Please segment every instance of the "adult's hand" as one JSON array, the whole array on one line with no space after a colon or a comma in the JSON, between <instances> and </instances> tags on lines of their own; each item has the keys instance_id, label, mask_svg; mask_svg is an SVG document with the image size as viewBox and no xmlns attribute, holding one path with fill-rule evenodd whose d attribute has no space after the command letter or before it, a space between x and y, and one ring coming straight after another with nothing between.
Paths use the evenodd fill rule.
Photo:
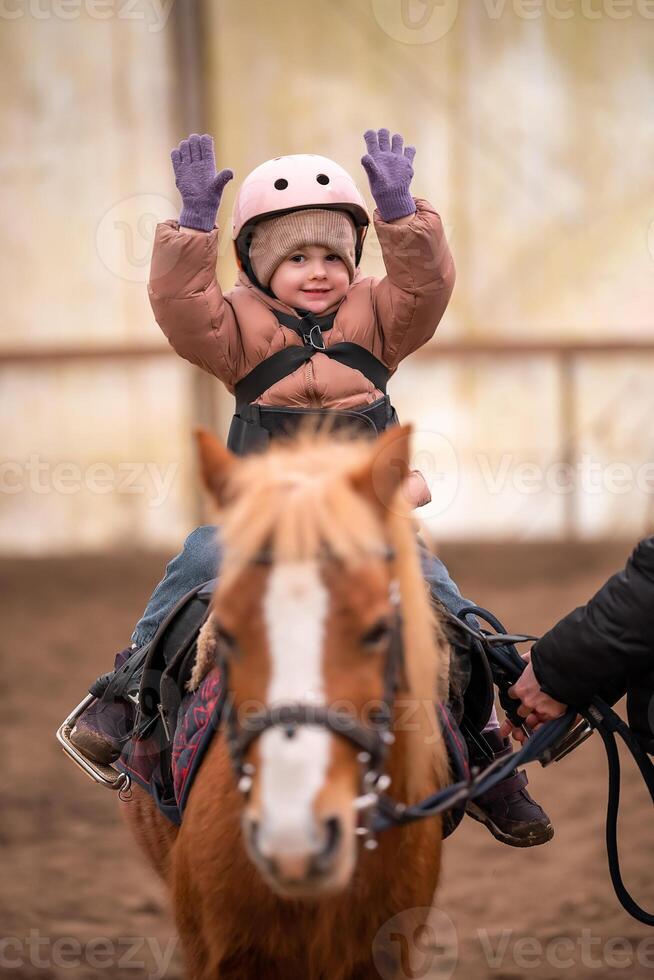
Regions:
<instances>
[{"instance_id":1,"label":"adult's hand","mask_svg":"<svg viewBox=\"0 0 654 980\"><path fill-rule=\"evenodd\" d=\"M522 702L517 710L517 714L524 719L527 727L533 731L546 722L561 716L566 712L567 706L557 701L542 691L531 664L531 652L522 655L527 664L521 676L515 684L508 689L508 694L513 698ZM500 732L502 736L512 735L519 742L524 742L525 734L521 729L515 727L507 717L501 727Z\"/></svg>"}]
</instances>

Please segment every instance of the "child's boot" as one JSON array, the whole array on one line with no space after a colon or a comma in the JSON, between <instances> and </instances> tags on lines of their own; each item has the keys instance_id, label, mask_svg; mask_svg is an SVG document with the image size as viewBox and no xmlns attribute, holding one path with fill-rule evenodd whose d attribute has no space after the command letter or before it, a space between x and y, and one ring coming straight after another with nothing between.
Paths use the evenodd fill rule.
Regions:
<instances>
[{"instance_id":1,"label":"child's boot","mask_svg":"<svg viewBox=\"0 0 654 980\"><path fill-rule=\"evenodd\" d=\"M134 726L135 704L129 699L102 699L116 676L116 671L124 665L135 651L135 647L130 647L116 655L114 671L101 676L89 687L89 692L96 698L77 719L69 737L76 748L92 762L103 765L109 765L118 759L125 743L128 739Z\"/></svg>"},{"instance_id":2,"label":"child's boot","mask_svg":"<svg viewBox=\"0 0 654 980\"><path fill-rule=\"evenodd\" d=\"M466 812L474 819L484 824L496 839L511 846L528 847L545 843L553 838L554 830L548 816L540 805L534 801L526 789L528 781L526 771L515 771L486 793L467 803ZM503 739L495 729L482 735L492 750L495 759L511 754L511 744L509 739Z\"/></svg>"}]
</instances>

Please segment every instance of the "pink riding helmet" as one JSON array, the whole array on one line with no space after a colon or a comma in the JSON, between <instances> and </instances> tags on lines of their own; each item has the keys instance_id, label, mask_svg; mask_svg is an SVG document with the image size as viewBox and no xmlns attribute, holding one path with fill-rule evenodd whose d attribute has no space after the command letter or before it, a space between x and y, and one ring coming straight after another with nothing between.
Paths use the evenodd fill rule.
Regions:
<instances>
[{"instance_id":1,"label":"pink riding helmet","mask_svg":"<svg viewBox=\"0 0 654 980\"><path fill-rule=\"evenodd\" d=\"M344 168L329 158L314 154L294 154L274 158L258 166L243 181L235 199L232 217L232 233L239 265L248 267L249 233L256 222L274 215L296 210L321 208L346 211L352 218L357 231L356 260L358 264L370 219L364 200L353 179Z\"/></svg>"}]
</instances>

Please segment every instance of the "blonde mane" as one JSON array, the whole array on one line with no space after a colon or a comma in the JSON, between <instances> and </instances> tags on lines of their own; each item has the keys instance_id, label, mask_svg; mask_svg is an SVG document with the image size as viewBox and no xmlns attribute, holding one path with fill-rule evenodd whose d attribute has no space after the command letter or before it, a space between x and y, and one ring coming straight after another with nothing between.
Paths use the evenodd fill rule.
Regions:
<instances>
[{"instance_id":1,"label":"blonde mane","mask_svg":"<svg viewBox=\"0 0 654 980\"><path fill-rule=\"evenodd\" d=\"M445 780L447 765L444 751L434 747L434 733L438 728L432 701L447 691L448 647L423 577L416 541L415 522L400 489L390 509L383 517L379 508L357 491L350 477L370 460L371 443L323 432L305 431L287 441L278 441L265 454L248 456L235 467L229 486L230 503L221 516L221 537L225 550L220 581L227 585L264 551L275 562L311 560L328 553L350 567L363 566L372 555L386 554L391 548L394 577L399 581L403 619L403 632L408 688L400 697L415 699L419 707L413 720L416 730L407 732L410 743L407 791L410 799L418 799L435 768L438 779Z\"/></svg>"}]
</instances>

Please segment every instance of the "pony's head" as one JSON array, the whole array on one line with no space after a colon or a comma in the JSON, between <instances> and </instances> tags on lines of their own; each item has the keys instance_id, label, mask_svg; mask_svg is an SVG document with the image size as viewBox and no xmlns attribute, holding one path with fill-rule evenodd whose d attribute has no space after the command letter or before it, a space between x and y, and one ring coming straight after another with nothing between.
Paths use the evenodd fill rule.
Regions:
<instances>
[{"instance_id":1,"label":"pony's head","mask_svg":"<svg viewBox=\"0 0 654 980\"><path fill-rule=\"evenodd\" d=\"M239 459L207 432L198 432L203 477L219 508L224 557L212 610L219 659L228 672L230 695L228 734L232 761L245 799L242 821L243 835L251 858L274 890L289 896L311 896L346 886L356 863L363 812L382 769L393 774L393 795L410 802L422 795L434 772L434 718L430 711L439 665L438 634L420 568L413 523L401 489L408 472L409 428L390 429L375 443L336 439L324 433L302 433L291 442L274 445L267 453ZM391 731L396 697L415 698L420 707L409 732Z\"/></svg>"}]
</instances>

